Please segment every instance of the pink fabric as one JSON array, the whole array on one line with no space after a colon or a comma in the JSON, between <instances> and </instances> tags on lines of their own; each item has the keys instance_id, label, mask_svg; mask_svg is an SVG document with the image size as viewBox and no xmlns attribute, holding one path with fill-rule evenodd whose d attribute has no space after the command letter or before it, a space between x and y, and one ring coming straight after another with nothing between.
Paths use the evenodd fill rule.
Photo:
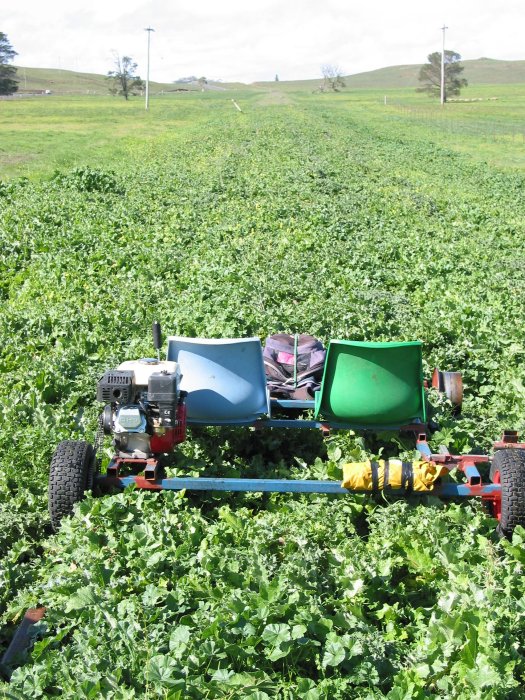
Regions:
<instances>
[{"instance_id":1,"label":"pink fabric","mask_svg":"<svg viewBox=\"0 0 525 700\"><path fill-rule=\"evenodd\" d=\"M294 363L294 355L292 354L281 351L277 355L277 362L285 364L289 364L293 365Z\"/></svg>"}]
</instances>

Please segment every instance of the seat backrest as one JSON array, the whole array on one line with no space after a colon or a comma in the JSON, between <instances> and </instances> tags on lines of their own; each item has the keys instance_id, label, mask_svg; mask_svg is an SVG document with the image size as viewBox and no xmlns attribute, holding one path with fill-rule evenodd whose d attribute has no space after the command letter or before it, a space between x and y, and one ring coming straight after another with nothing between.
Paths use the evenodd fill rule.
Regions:
<instances>
[{"instance_id":1,"label":"seat backrest","mask_svg":"<svg viewBox=\"0 0 525 700\"><path fill-rule=\"evenodd\" d=\"M334 340L329 344L321 389L316 395L315 413L329 420L350 425L376 428L398 426L417 421L426 422L426 409L423 382L421 342L391 342L387 343Z\"/></svg>"},{"instance_id":2,"label":"seat backrest","mask_svg":"<svg viewBox=\"0 0 525 700\"><path fill-rule=\"evenodd\" d=\"M168 338L168 359L178 362L182 373L181 389L189 393L186 400L187 410L187 418L189 422L211 424L236 424L251 423L263 414L269 413L269 403L263 359L261 342L259 338L234 339L215 339L187 338L172 336Z\"/></svg>"}]
</instances>

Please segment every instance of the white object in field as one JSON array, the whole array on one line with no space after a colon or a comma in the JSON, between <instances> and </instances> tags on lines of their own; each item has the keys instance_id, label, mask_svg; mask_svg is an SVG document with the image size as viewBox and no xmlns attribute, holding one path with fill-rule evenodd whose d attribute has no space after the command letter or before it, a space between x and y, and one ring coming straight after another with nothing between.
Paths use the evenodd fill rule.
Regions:
<instances>
[{"instance_id":1,"label":"white object in field","mask_svg":"<svg viewBox=\"0 0 525 700\"><path fill-rule=\"evenodd\" d=\"M174 373L180 374L178 363L173 361L162 361L152 358L141 358L143 359L126 361L120 364L117 369L120 370L130 370L134 372L135 384L138 387L148 387L149 378L151 374L163 372ZM179 385L180 377L177 378L177 386Z\"/></svg>"},{"instance_id":2,"label":"white object in field","mask_svg":"<svg viewBox=\"0 0 525 700\"><path fill-rule=\"evenodd\" d=\"M242 112L242 110L236 101L232 98L232 101L234 105L239 112Z\"/></svg>"}]
</instances>

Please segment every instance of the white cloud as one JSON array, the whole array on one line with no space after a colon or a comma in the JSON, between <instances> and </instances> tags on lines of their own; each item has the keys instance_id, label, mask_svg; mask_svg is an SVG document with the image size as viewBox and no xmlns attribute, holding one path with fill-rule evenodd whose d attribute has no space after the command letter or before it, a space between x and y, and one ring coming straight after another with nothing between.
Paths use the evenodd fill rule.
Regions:
<instances>
[{"instance_id":1,"label":"white cloud","mask_svg":"<svg viewBox=\"0 0 525 700\"><path fill-rule=\"evenodd\" d=\"M513 59L524 58L519 28L523 13L521 0L507 0L503 5L496 1L444 0L438 5L412 0L355 2L351 0L300 0L230 0L177 3L163 0L91 0L89 5L73 0L19 0L3 18L0 30L5 32L18 53L17 64L26 66L59 67L90 72L105 73L112 68L112 51L132 56L139 63L139 72L145 74L146 52L146 28L149 24L155 28L151 44L151 77L155 80L171 81L178 77L193 74L247 82L272 78L277 72L283 80L319 77L321 63L337 63L345 72L354 73L390 65L423 62L427 54L441 48L440 25L448 23L447 46L459 52L465 58L489 57Z\"/></svg>"}]
</instances>

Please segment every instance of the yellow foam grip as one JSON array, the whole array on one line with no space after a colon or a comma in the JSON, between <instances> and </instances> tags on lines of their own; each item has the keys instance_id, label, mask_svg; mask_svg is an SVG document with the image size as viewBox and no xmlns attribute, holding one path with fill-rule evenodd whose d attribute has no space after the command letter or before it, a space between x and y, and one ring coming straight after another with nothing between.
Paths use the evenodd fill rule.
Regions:
<instances>
[{"instance_id":1,"label":"yellow foam grip","mask_svg":"<svg viewBox=\"0 0 525 700\"><path fill-rule=\"evenodd\" d=\"M357 491L367 491L382 490L388 486L393 489L407 489L415 491L432 491L436 480L445 470L441 467L425 461L402 462L401 460L380 460L376 462L369 461L343 464L343 478L342 487Z\"/></svg>"}]
</instances>

